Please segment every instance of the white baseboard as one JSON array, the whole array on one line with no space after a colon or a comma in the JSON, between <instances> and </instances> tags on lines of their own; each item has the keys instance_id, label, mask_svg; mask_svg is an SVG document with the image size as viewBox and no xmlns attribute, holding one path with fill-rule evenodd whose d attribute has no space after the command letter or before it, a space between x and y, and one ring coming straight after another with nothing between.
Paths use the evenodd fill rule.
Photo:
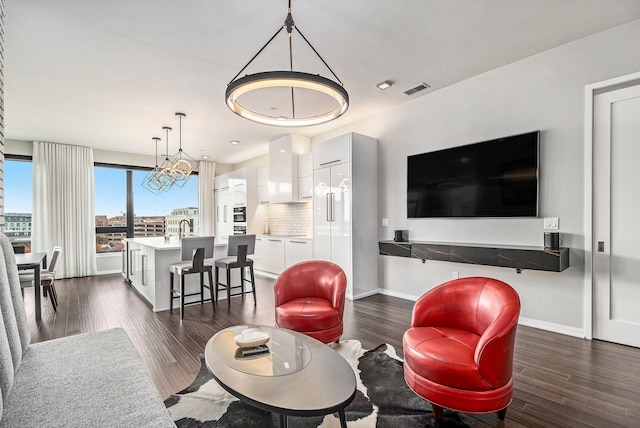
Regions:
<instances>
[{"instance_id":1,"label":"white baseboard","mask_svg":"<svg viewBox=\"0 0 640 428\"><path fill-rule=\"evenodd\" d=\"M379 288L378 291L379 294L388 295L388 296L400 298L406 300L415 301L421 296L416 296L397 292L386 289Z\"/></svg>"},{"instance_id":2,"label":"white baseboard","mask_svg":"<svg viewBox=\"0 0 640 428\"><path fill-rule=\"evenodd\" d=\"M523 317L519 317L519 324L539 329L558 333L570 336L581 338L586 338L584 329L567 326L543 321Z\"/></svg>"},{"instance_id":3,"label":"white baseboard","mask_svg":"<svg viewBox=\"0 0 640 428\"><path fill-rule=\"evenodd\" d=\"M586 338L584 329L567 326L524 317L520 317L518 322L519 324L539 329L553 332L575 337ZM384 289L380 289L377 291L381 294L412 301L416 301L420 296L416 296Z\"/></svg>"},{"instance_id":4,"label":"white baseboard","mask_svg":"<svg viewBox=\"0 0 640 428\"><path fill-rule=\"evenodd\" d=\"M368 292L359 294L350 298L350 300L356 300L371 296L379 293L379 289L377 289Z\"/></svg>"},{"instance_id":5,"label":"white baseboard","mask_svg":"<svg viewBox=\"0 0 640 428\"><path fill-rule=\"evenodd\" d=\"M273 279L277 279L279 276L279 274L275 274L273 273L254 269L254 274L257 276L265 277Z\"/></svg>"},{"instance_id":6,"label":"white baseboard","mask_svg":"<svg viewBox=\"0 0 640 428\"><path fill-rule=\"evenodd\" d=\"M121 270L121 269L115 269L111 270L105 270L99 271L95 274L98 275L102 275L119 273L123 272Z\"/></svg>"}]
</instances>

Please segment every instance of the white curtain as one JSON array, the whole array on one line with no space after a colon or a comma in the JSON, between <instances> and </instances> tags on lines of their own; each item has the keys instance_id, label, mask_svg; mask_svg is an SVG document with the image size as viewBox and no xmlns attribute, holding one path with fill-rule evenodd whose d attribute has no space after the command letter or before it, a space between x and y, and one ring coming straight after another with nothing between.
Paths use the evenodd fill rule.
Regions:
<instances>
[{"instance_id":1,"label":"white curtain","mask_svg":"<svg viewBox=\"0 0 640 428\"><path fill-rule=\"evenodd\" d=\"M199 214L199 236L213 236L215 232L215 209L214 190L215 162L202 161L199 163L198 178Z\"/></svg>"},{"instance_id":2,"label":"white curtain","mask_svg":"<svg viewBox=\"0 0 640 428\"><path fill-rule=\"evenodd\" d=\"M76 277L96 275L95 202L94 169L93 154L92 148L42 142L33 142L33 196L32 247L34 252L45 252L50 253L53 247L59 245L62 249L56 270L59 277Z\"/></svg>"}]
</instances>

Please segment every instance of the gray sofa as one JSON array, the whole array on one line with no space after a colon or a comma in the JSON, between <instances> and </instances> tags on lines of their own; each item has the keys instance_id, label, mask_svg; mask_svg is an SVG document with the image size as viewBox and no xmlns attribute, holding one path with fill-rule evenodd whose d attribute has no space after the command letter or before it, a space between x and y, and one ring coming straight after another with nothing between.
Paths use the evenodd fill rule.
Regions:
<instances>
[{"instance_id":1,"label":"gray sofa","mask_svg":"<svg viewBox=\"0 0 640 428\"><path fill-rule=\"evenodd\" d=\"M0 427L176 427L150 379L134 346L123 329L113 329L94 333L82 334L30 345L29 327L21 293L14 253L11 244L4 234L0 235Z\"/></svg>"}]
</instances>

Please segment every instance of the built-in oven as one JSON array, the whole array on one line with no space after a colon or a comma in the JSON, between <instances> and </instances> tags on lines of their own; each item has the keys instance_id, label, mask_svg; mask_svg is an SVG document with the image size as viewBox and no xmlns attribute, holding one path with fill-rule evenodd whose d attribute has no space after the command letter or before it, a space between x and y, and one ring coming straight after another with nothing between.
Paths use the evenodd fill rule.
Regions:
<instances>
[{"instance_id":1,"label":"built-in oven","mask_svg":"<svg viewBox=\"0 0 640 428\"><path fill-rule=\"evenodd\" d=\"M246 226L242 225L234 225L233 229L234 233L234 235L246 235Z\"/></svg>"},{"instance_id":2,"label":"built-in oven","mask_svg":"<svg viewBox=\"0 0 640 428\"><path fill-rule=\"evenodd\" d=\"M246 207L234 207L233 210L233 222L236 223L246 223Z\"/></svg>"}]
</instances>

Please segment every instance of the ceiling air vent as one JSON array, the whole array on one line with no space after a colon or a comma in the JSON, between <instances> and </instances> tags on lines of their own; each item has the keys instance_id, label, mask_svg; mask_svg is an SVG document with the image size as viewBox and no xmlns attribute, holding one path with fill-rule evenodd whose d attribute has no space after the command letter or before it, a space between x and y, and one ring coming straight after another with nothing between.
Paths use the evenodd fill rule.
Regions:
<instances>
[{"instance_id":1,"label":"ceiling air vent","mask_svg":"<svg viewBox=\"0 0 640 428\"><path fill-rule=\"evenodd\" d=\"M407 95L411 95L417 92L421 91L430 87L431 86L426 83L422 83L422 84L403 92Z\"/></svg>"}]
</instances>

